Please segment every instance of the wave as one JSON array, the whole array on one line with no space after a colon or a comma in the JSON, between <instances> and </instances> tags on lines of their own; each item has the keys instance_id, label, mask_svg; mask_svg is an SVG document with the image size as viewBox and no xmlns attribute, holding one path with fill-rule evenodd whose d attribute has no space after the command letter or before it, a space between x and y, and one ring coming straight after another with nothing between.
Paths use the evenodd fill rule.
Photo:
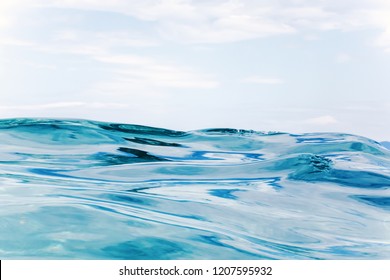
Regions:
<instances>
[{"instance_id":1,"label":"wave","mask_svg":"<svg viewBox=\"0 0 390 280\"><path fill-rule=\"evenodd\" d=\"M137 125L111 123L83 120L35 119L0 119L0 199L1 203L0 256L4 259L390 259L390 192L390 151L379 143L363 137L341 133L317 133L293 134L278 132L264 132L226 128L208 129L185 132Z\"/></svg>"}]
</instances>

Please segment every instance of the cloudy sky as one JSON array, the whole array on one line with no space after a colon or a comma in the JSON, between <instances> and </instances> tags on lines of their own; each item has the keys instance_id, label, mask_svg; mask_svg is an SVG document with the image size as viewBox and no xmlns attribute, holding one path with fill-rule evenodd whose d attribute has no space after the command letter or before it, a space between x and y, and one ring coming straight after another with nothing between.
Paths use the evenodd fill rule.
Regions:
<instances>
[{"instance_id":1,"label":"cloudy sky","mask_svg":"<svg viewBox=\"0 0 390 280\"><path fill-rule=\"evenodd\" d=\"M390 140L390 0L235 0L230 1L208 0L109 0L0 0L0 118L33 117L78 118L139 124L184 130L218 127L244 128L265 131L307 132L328 131L353 133L379 140Z\"/></svg>"}]
</instances>

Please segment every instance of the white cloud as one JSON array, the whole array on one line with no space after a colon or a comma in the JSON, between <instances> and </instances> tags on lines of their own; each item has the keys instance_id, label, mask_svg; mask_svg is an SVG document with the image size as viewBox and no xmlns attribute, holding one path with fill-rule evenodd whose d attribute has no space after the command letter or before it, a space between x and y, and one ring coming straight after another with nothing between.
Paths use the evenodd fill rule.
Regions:
<instances>
[{"instance_id":1,"label":"white cloud","mask_svg":"<svg viewBox=\"0 0 390 280\"><path fill-rule=\"evenodd\" d=\"M253 0L211 1L197 1L183 0L179 1L167 0L153 1L155 0L135 1L118 0L114 1L65 0L61 1L45 1L49 6L110 11L129 15L141 20L155 22L164 38L187 42L210 43L230 42L288 33L305 30L349 30L359 28L378 28L383 30L385 38L389 38L386 34L390 27L389 20L389 2L385 0L340 1L332 0L315 2L307 0L301 1L283 1L261 2ZM388 45L387 39L380 37L378 45Z\"/></svg>"},{"instance_id":2,"label":"white cloud","mask_svg":"<svg viewBox=\"0 0 390 280\"><path fill-rule=\"evenodd\" d=\"M103 47L107 49L114 47L148 47L157 46L159 43L155 39L147 38L143 35L135 32L115 31L98 32L84 31L79 30L65 29L57 32L54 36L53 41L60 44L72 44L82 42L88 42L92 45L98 45Z\"/></svg>"},{"instance_id":3,"label":"white cloud","mask_svg":"<svg viewBox=\"0 0 390 280\"><path fill-rule=\"evenodd\" d=\"M9 19L1 13L0 14L0 28L3 28L8 26L9 24ZM1 6L0 8L1 10Z\"/></svg>"},{"instance_id":4,"label":"white cloud","mask_svg":"<svg viewBox=\"0 0 390 280\"><path fill-rule=\"evenodd\" d=\"M4 0L0 2L0 29L3 28L9 27L12 23L13 21L12 16L11 16L14 10L14 5L12 1L8 0Z\"/></svg>"},{"instance_id":5,"label":"white cloud","mask_svg":"<svg viewBox=\"0 0 390 280\"><path fill-rule=\"evenodd\" d=\"M26 65L30 66L37 69L55 70L59 69L58 68L56 65L52 64L48 64L34 63L33 63L26 63Z\"/></svg>"},{"instance_id":6,"label":"white cloud","mask_svg":"<svg viewBox=\"0 0 390 280\"><path fill-rule=\"evenodd\" d=\"M284 82L284 81L278 78L272 77L253 76L252 76L240 80L245 83L265 84L272 85L283 84Z\"/></svg>"},{"instance_id":7,"label":"white cloud","mask_svg":"<svg viewBox=\"0 0 390 280\"><path fill-rule=\"evenodd\" d=\"M182 41L190 43L222 43L238 41L252 39L274 35L294 33L295 29L286 24L272 21L258 17L245 15L227 15L227 16L200 23L186 22L166 22L160 27L160 31L163 37L169 40Z\"/></svg>"},{"instance_id":8,"label":"white cloud","mask_svg":"<svg viewBox=\"0 0 390 280\"><path fill-rule=\"evenodd\" d=\"M316 125L326 125L335 124L339 122L335 117L328 115L324 115L326 116L315 117L317 118L311 118L304 121L304 123Z\"/></svg>"},{"instance_id":9,"label":"white cloud","mask_svg":"<svg viewBox=\"0 0 390 280\"><path fill-rule=\"evenodd\" d=\"M373 17L377 22L378 26L381 26L383 31L378 37L375 41L374 44L377 46L385 49L385 51L390 53L390 8L387 10L373 13Z\"/></svg>"},{"instance_id":10,"label":"white cloud","mask_svg":"<svg viewBox=\"0 0 390 280\"><path fill-rule=\"evenodd\" d=\"M308 32L314 36L318 33L325 30L343 30L341 31L376 29L382 32L375 41L376 45L385 49L390 50L390 2L386 0L341 0L313 1L306 0L298 1L272 1L240 0L222 1L218 0L202 1L180 0L149 0L139 1L117 0L113 1L93 0L38 0L34 1L24 0L2 0L0 5L6 12L0 13L2 19L12 7L25 7L45 8L50 7L112 12L133 17L142 21L150 23L149 28L159 31L160 39L171 40L188 43L214 43L231 42L282 34L303 33L303 35ZM127 35L118 40L107 40L108 44L134 45L153 44L141 38L124 39ZM152 32L149 36L155 36L155 32Z\"/></svg>"},{"instance_id":11,"label":"white cloud","mask_svg":"<svg viewBox=\"0 0 390 280\"><path fill-rule=\"evenodd\" d=\"M44 42L21 40L9 38L4 38L0 40L0 44L16 46L24 46L39 51L57 54L69 54L93 56L102 55L109 53L115 48L119 47L123 48L130 47L139 48L157 46L158 42L152 39L140 38L135 35L128 32L93 32L70 30L63 30L56 33L52 39Z\"/></svg>"},{"instance_id":12,"label":"white cloud","mask_svg":"<svg viewBox=\"0 0 390 280\"><path fill-rule=\"evenodd\" d=\"M59 102L55 103L38 104L26 105L20 105L4 106L0 106L0 110L14 110L29 111L33 111L47 109L51 109L72 108L76 108L80 107L89 108L123 108L127 107L127 105L119 103L104 103L94 102L90 103L82 102Z\"/></svg>"},{"instance_id":13,"label":"white cloud","mask_svg":"<svg viewBox=\"0 0 390 280\"><path fill-rule=\"evenodd\" d=\"M9 46L24 47L36 47L37 45L37 44L31 41L18 39L15 38L5 37L0 36L0 46L3 45Z\"/></svg>"},{"instance_id":14,"label":"white cloud","mask_svg":"<svg viewBox=\"0 0 390 280\"><path fill-rule=\"evenodd\" d=\"M101 55L93 57L98 61L113 64L134 65L138 66L145 65L149 65L153 63L151 59L149 58L139 56L135 55L114 55L104 54L106 55Z\"/></svg>"},{"instance_id":15,"label":"white cloud","mask_svg":"<svg viewBox=\"0 0 390 280\"><path fill-rule=\"evenodd\" d=\"M307 34L309 35L305 35L304 38L303 36L304 40L309 41L316 41L321 40L320 36L312 34Z\"/></svg>"},{"instance_id":16,"label":"white cloud","mask_svg":"<svg viewBox=\"0 0 390 280\"><path fill-rule=\"evenodd\" d=\"M218 82L212 78L205 75L201 75L188 68L176 65L172 63L161 63L147 57L131 55L104 55L94 57L97 61L122 66L114 71L117 77L115 80L116 83L121 82L122 86L127 84L132 86L141 84L149 86L180 88L214 88L218 86Z\"/></svg>"},{"instance_id":17,"label":"white cloud","mask_svg":"<svg viewBox=\"0 0 390 280\"><path fill-rule=\"evenodd\" d=\"M173 62L162 62L147 56L124 54L116 54L112 49L117 45L122 46L126 46L126 42L130 44L125 35L120 33L111 33L107 34L101 33L90 35L90 37L99 38L99 41L84 40L80 38L87 38L78 32L68 31L58 33L54 40L43 44L39 44L32 41L18 40L8 38L0 40L0 44L5 45L26 47L41 52L56 54L65 54L80 55L97 62L112 66L104 68L114 74L115 78L111 78L98 82L98 86L91 86L95 89L99 87L99 91L117 88L121 92L128 92L134 89L146 89L162 87L181 88L209 89L218 87L218 83L212 76L205 74L201 74L192 69ZM45 68L54 70L55 67L44 64L29 63L36 68ZM145 43L139 42L137 46L151 44L151 41Z\"/></svg>"},{"instance_id":18,"label":"white cloud","mask_svg":"<svg viewBox=\"0 0 390 280\"><path fill-rule=\"evenodd\" d=\"M57 54L71 54L84 56L101 63L111 65L111 72L115 74L115 78L99 82L99 88L112 88L114 82L121 85L114 88L120 88L127 91L136 88L161 87L206 89L218 87L218 82L210 76L206 74L200 74L188 67L185 67L172 62L161 62L149 57L145 56L126 54L123 55L115 54L114 48L118 46L125 47L133 46L138 47L154 46L158 43L152 40L134 39L127 32L108 32L90 33L72 30L65 30L57 32L53 40L40 44L33 41L21 40L9 38L4 38L0 41L0 45L27 47L36 51ZM50 68L43 64L34 64L33 66L39 68Z\"/></svg>"},{"instance_id":19,"label":"white cloud","mask_svg":"<svg viewBox=\"0 0 390 280\"><path fill-rule=\"evenodd\" d=\"M336 58L336 62L339 63L346 63L350 61L351 61L352 57L349 54L345 53L341 53L337 55Z\"/></svg>"}]
</instances>

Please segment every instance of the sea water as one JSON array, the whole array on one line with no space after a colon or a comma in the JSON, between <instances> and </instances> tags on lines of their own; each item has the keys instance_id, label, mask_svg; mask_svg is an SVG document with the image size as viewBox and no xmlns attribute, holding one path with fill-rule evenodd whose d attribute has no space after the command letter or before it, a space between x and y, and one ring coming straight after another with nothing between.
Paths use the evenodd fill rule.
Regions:
<instances>
[{"instance_id":1,"label":"sea water","mask_svg":"<svg viewBox=\"0 0 390 280\"><path fill-rule=\"evenodd\" d=\"M296 134L228 129L209 129L185 132L135 125L79 120L30 119L7 119L0 122L0 259L277 259L390 259L390 151L374 141L363 137L339 133L318 133Z\"/></svg>"}]
</instances>

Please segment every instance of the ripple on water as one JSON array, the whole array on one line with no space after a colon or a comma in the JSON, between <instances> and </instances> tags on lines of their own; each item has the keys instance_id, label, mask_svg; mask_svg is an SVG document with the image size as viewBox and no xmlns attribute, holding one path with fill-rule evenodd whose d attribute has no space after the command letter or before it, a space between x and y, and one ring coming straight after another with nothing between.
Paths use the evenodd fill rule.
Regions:
<instances>
[{"instance_id":1,"label":"ripple on water","mask_svg":"<svg viewBox=\"0 0 390 280\"><path fill-rule=\"evenodd\" d=\"M275 132L270 133L226 128L184 132L138 125L107 123L82 120L29 119L0 120L0 200L1 204L0 249L2 259L237 259L390 259L390 253L390 206L390 152L375 141L354 135L335 133L311 133L298 135Z\"/></svg>"}]
</instances>

